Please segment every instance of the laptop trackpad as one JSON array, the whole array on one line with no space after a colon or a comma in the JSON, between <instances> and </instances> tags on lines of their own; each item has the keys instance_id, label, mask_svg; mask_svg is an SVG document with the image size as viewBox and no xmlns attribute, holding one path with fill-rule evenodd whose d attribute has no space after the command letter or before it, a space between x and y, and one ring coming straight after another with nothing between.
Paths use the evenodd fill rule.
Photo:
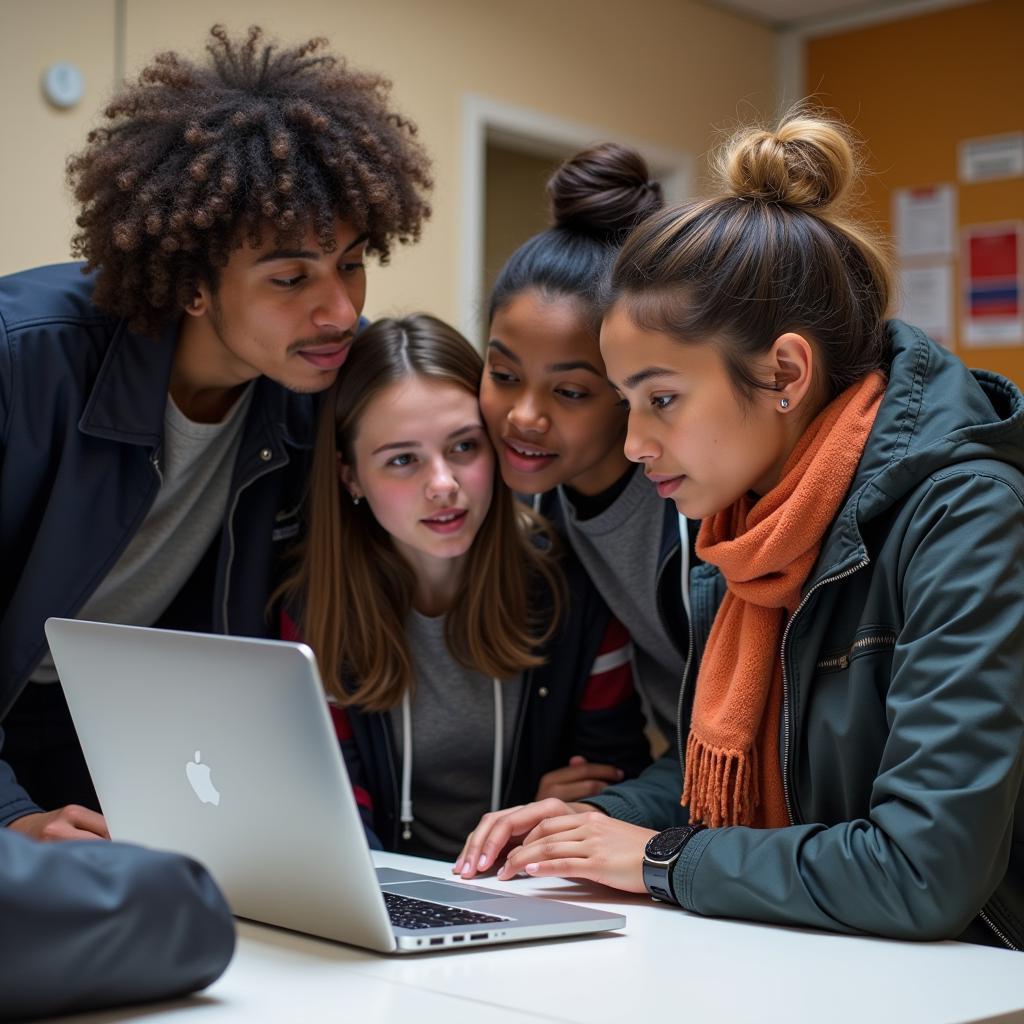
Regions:
<instances>
[{"instance_id":1,"label":"laptop trackpad","mask_svg":"<svg viewBox=\"0 0 1024 1024\"><path fill-rule=\"evenodd\" d=\"M424 881L398 884L386 884L387 891L404 896L444 903L467 903L483 900L507 898L505 894L492 891L483 891L460 885L441 882Z\"/></svg>"}]
</instances>

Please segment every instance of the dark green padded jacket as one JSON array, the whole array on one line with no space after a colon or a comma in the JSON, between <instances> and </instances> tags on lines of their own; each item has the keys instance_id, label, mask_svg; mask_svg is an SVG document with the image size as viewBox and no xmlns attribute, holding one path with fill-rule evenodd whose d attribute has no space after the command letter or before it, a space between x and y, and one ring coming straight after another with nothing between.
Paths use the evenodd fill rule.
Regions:
<instances>
[{"instance_id":1,"label":"dark green padded jacket","mask_svg":"<svg viewBox=\"0 0 1024 1024\"><path fill-rule=\"evenodd\" d=\"M672 876L679 905L702 914L912 939L958 938L1024 950L1024 398L1013 384L993 373L969 370L913 327L894 320L889 326L892 357L887 390L845 504L829 530L799 606L783 634L784 701L780 748L790 827L768 830L732 826L700 832L686 845ZM616 818L658 829L686 822L678 750L639 776L588 800ZM725 584L716 569L700 564L691 572L692 650L680 698L680 738L686 735L696 668Z\"/></svg>"}]
</instances>

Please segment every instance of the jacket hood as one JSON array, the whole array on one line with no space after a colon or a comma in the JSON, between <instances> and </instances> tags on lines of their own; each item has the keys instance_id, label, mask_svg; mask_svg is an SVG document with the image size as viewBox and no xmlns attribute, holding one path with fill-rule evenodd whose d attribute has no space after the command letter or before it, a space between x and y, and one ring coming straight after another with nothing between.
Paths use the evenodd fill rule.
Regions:
<instances>
[{"instance_id":1,"label":"jacket hood","mask_svg":"<svg viewBox=\"0 0 1024 1024\"><path fill-rule=\"evenodd\" d=\"M936 471L966 461L995 460L1024 471L1024 397L1014 383L990 371L967 369L957 356L937 345L916 327L894 319L887 324L891 355L886 390L845 503L823 547L818 566L827 566L866 555L860 532L864 525L888 510Z\"/></svg>"}]
</instances>

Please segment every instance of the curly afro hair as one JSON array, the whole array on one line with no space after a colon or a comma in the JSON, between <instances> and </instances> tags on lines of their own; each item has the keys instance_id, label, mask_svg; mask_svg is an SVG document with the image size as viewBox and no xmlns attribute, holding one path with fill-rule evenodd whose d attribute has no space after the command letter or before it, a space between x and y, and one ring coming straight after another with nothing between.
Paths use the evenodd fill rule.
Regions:
<instances>
[{"instance_id":1,"label":"curly afro hair","mask_svg":"<svg viewBox=\"0 0 1024 1024\"><path fill-rule=\"evenodd\" d=\"M259 247L263 231L275 231L279 245L297 241L312 229L323 251L332 252L335 218L347 221L368 237L367 249L386 263L392 243L416 241L429 214L430 165L411 122L387 108L391 83L379 75L353 70L341 59L320 53L327 41L320 37L286 50L265 42L260 27L251 27L245 41L233 41L218 24L207 47L210 59L202 66L171 52L160 54L103 111L108 124L89 133L85 149L67 161L67 179L81 207L72 249L96 274L94 301L104 311L126 318L133 329L153 334L175 319L203 281L213 288L232 251L246 242Z\"/></svg>"}]
</instances>

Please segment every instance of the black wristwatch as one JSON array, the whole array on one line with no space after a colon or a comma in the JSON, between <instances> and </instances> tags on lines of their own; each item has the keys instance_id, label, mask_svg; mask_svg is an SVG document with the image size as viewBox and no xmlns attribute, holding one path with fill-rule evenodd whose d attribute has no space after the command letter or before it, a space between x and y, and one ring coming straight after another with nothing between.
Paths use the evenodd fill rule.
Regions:
<instances>
[{"instance_id":1,"label":"black wristwatch","mask_svg":"<svg viewBox=\"0 0 1024 1024\"><path fill-rule=\"evenodd\" d=\"M671 885L671 876L674 866L687 842L697 833L703 830L706 826L699 824L668 828L650 839L645 848L643 866L643 881L650 895L656 900L674 903L678 903Z\"/></svg>"}]
</instances>

